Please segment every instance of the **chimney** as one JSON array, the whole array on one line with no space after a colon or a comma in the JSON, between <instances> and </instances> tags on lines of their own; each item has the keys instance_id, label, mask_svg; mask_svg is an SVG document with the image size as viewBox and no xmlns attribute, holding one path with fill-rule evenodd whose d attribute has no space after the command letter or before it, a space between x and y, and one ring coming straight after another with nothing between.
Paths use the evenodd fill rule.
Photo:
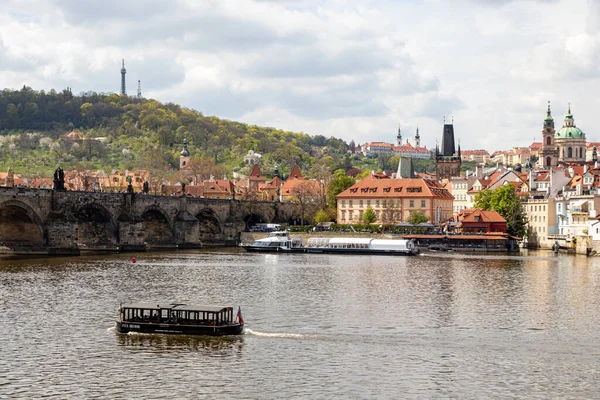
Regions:
<instances>
[{"instance_id":1,"label":"chimney","mask_svg":"<svg viewBox=\"0 0 600 400\"><path fill-rule=\"evenodd\" d=\"M476 165L475 170L475 175L477 179L481 179L482 177L483 167L480 165Z\"/></svg>"}]
</instances>

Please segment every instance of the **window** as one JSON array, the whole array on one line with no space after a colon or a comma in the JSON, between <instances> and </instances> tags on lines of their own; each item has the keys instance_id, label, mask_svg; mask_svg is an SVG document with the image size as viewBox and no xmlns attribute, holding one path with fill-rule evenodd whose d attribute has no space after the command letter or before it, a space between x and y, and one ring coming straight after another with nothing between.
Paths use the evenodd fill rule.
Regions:
<instances>
[{"instance_id":1,"label":"window","mask_svg":"<svg viewBox=\"0 0 600 400\"><path fill-rule=\"evenodd\" d=\"M414 200L410 200L409 203L409 207L414 207Z\"/></svg>"},{"instance_id":2,"label":"window","mask_svg":"<svg viewBox=\"0 0 600 400\"><path fill-rule=\"evenodd\" d=\"M425 200L421 200L421 206L422 208L426 207L426 202Z\"/></svg>"},{"instance_id":3,"label":"window","mask_svg":"<svg viewBox=\"0 0 600 400\"><path fill-rule=\"evenodd\" d=\"M345 208L346 207L346 203L345 200L342 200L341 204L342 208Z\"/></svg>"},{"instance_id":4,"label":"window","mask_svg":"<svg viewBox=\"0 0 600 400\"><path fill-rule=\"evenodd\" d=\"M369 198L366 202L367 207L369 207L371 205L371 201Z\"/></svg>"},{"instance_id":5,"label":"window","mask_svg":"<svg viewBox=\"0 0 600 400\"><path fill-rule=\"evenodd\" d=\"M396 188L395 187L394 192L398 193L401 192L402 188Z\"/></svg>"},{"instance_id":6,"label":"window","mask_svg":"<svg viewBox=\"0 0 600 400\"><path fill-rule=\"evenodd\" d=\"M353 200L349 200L349 207L353 207Z\"/></svg>"},{"instance_id":7,"label":"window","mask_svg":"<svg viewBox=\"0 0 600 400\"><path fill-rule=\"evenodd\" d=\"M361 207L362 209L363 205L363 200L359 200L359 207Z\"/></svg>"},{"instance_id":8,"label":"window","mask_svg":"<svg viewBox=\"0 0 600 400\"><path fill-rule=\"evenodd\" d=\"M375 201L376 205L375 203L376 207L378 207L380 206L380 201L378 200Z\"/></svg>"}]
</instances>

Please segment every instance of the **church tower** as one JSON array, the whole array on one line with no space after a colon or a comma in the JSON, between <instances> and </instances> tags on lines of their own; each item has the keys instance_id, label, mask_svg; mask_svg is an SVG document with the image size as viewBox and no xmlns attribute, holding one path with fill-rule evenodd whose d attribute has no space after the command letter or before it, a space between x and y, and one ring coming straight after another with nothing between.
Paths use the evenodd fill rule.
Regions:
<instances>
[{"instance_id":1,"label":"church tower","mask_svg":"<svg viewBox=\"0 0 600 400\"><path fill-rule=\"evenodd\" d=\"M453 124L453 119L451 124L447 124L444 122L441 150L436 147L435 161L436 167L436 176L439 181L456 176L460 176L461 157L460 154L460 144L458 148L458 152L456 154Z\"/></svg>"},{"instance_id":2,"label":"church tower","mask_svg":"<svg viewBox=\"0 0 600 400\"><path fill-rule=\"evenodd\" d=\"M398 146L402 146L402 140L401 129L399 125L396 141L396 145Z\"/></svg>"},{"instance_id":3,"label":"church tower","mask_svg":"<svg viewBox=\"0 0 600 400\"><path fill-rule=\"evenodd\" d=\"M420 138L418 125L416 129L415 142L415 147L420 147Z\"/></svg>"},{"instance_id":4,"label":"church tower","mask_svg":"<svg viewBox=\"0 0 600 400\"><path fill-rule=\"evenodd\" d=\"M550 168L557 165L558 157L557 149L555 141L555 135L554 122L550 108L550 102L549 100L546 118L544 119L542 131L542 145L539 164L543 168Z\"/></svg>"},{"instance_id":5,"label":"church tower","mask_svg":"<svg viewBox=\"0 0 600 400\"><path fill-rule=\"evenodd\" d=\"M182 170L187 169L189 168L190 154L188 150L188 143L186 138L184 138L183 143L183 149L180 153L179 162L179 169Z\"/></svg>"}]
</instances>

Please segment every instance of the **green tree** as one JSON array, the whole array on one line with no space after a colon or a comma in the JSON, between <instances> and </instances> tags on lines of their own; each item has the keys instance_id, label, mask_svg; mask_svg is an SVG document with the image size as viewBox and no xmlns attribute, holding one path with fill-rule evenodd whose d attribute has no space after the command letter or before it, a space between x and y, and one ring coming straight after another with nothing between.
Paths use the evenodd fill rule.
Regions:
<instances>
[{"instance_id":1,"label":"green tree","mask_svg":"<svg viewBox=\"0 0 600 400\"><path fill-rule=\"evenodd\" d=\"M407 220L410 224L417 225L424 222L428 222L429 221L429 217L423 213L417 210L412 212Z\"/></svg>"},{"instance_id":2,"label":"green tree","mask_svg":"<svg viewBox=\"0 0 600 400\"><path fill-rule=\"evenodd\" d=\"M318 223L330 222L331 220L329 215L325 210L321 209L322 210L319 210L315 216L315 222Z\"/></svg>"},{"instance_id":3,"label":"green tree","mask_svg":"<svg viewBox=\"0 0 600 400\"><path fill-rule=\"evenodd\" d=\"M337 207L336 200L336 196L340 193L352 186L355 182L354 178L346 175L345 170L339 169L334 172L334 176L330 181L327 187L327 205L330 207L335 208Z\"/></svg>"},{"instance_id":4,"label":"green tree","mask_svg":"<svg viewBox=\"0 0 600 400\"><path fill-rule=\"evenodd\" d=\"M523 210L521 202L516 192L514 185L510 184L506 184L494 189L490 189L482 191L475 196L475 207L487 210L494 210L507 220L507 232L514 236L521 237L525 235L526 231L526 226L528 222Z\"/></svg>"},{"instance_id":5,"label":"green tree","mask_svg":"<svg viewBox=\"0 0 600 400\"><path fill-rule=\"evenodd\" d=\"M376 221L376 216L375 212L372 207L368 206L363 215L363 222L366 224L371 224Z\"/></svg>"}]
</instances>

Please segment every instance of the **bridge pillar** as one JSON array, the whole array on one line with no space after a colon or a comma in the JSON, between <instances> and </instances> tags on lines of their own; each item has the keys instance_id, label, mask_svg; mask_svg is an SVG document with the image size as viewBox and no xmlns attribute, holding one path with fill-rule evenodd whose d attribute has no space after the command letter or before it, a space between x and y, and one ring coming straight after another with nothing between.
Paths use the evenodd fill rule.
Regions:
<instances>
[{"instance_id":1,"label":"bridge pillar","mask_svg":"<svg viewBox=\"0 0 600 400\"><path fill-rule=\"evenodd\" d=\"M68 254L77 255L80 253L78 239L77 224L68 218L63 214L58 212L51 212L46 220L46 243L48 251L48 254L55 255Z\"/></svg>"},{"instance_id":2,"label":"bridge pillar","mask_svg":"<svg viewBox=\"0 0 600 400\"><path fill-rule=\"evenodd\" d=\"M200 248L201 246L199 227L199 220L190 214L187 210L187 198L184 193L180 200L180 210L174 220L175 240L178 248Z\"/></svg>"},{"instance_id":3,"label":"bridge pillar","mask_svg":"<svg viewBox=\"0 0 600 400\"><path fill-rule=\"evenodd\" d=\"M119 243L119 251L142 251L146 250L144 227L143 221L136 220L132 221L118 221Z\"/></svg>"}]
</instances>

